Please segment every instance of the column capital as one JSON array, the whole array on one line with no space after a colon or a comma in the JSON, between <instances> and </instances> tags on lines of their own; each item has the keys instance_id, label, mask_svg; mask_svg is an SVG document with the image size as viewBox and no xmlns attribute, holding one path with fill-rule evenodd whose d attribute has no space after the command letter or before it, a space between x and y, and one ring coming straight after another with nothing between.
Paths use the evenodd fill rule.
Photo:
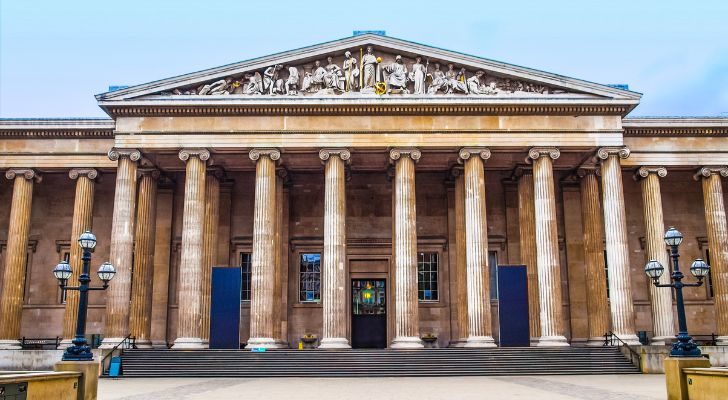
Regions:
<instances>
[{"instance_id":1,"label":"column capital","mask_svg":"<svg viewBox=\"0 0 728 400\"><path fill-rule=\"evenodd\" d=\"M489 148L483 147L464 147L459 150L458 155L458 162L462 163L473 155L476 154L484 160L488 160L491 156L491 152Z\"/></svg>"},{"instance_id":2,"label":"column capital","mask_svg":"<svg viewBox=\"0 0 728 400\"><path fill-rule=\"evenodd\" d=\"M210 153L207 149L203 148L184 148L179 151L178 155L181 161L188 161L191 156L198 157L202 161L206 161L210 159Z\"/></svg>"},{"instance_id":3,"label":"column capital","mask_svg":"<svg viewBox=\"0 0 728 400\"><path fill-rule=\"evenodd\" d=\"M206 169L206 174L209 176L213 176L219 180L221 181L224 180L225 176L225 171L222 167L218 166L208 166Z\"/></svg>"},{"instance_id":4,"label":"column capital","mask_svg":"<svg viewBox=\"0 0 728 400\"><path fill-rule=\"evenodd\" d=\"M704 166L700 168L696 172L693 177L695 180L699 180L701 178L707 178L715 174L719 175L722 177L728 177L728 166Z\"/></svg>"},{"instance_id":5,"label":"column capital","mask_svg":"<svg viewBox=\"0 0 728 400\"><path fill-rule=\"evenodd\" d=\"M596 158L600 160L606 160L610 156L615 155L622 159L628 158L631 152L628 147L602 147L597 150L596 154Z\"/></svg>"},{"instance_id":6,"label":"column capital","mask_svg":"<svg viewBox=\"0 0 728 400\"><path fill-rule=\"evenodd\" d=\"M638 181L638 180L646 178L651 174L656 174L658 177L663 178L667 176L667 169L662 166L642 166L636 170L633 176L634 180Z\"/></svg>"},{"instance_id":7,"label":"column capital","mask_svg":"<svg viewBox=\"0 0 728 400\"><path fill-rule=\"evenodd\" d=\"M599 166L594 165L590 165L588 166L581 166L577 169L576 174L579 178L583 178L588 175L592 175L601 176L601 171L599 167Z\"/></svg>"},{"instance_id":8,"label":"column capital","mask_svg":"<svg viewBox=\"0 0 728 400\"><path fill-rule=\"evenodd\" d=\"M141 158L141 153L138 149L130 148L119 148L113 147L108 153L108 158L113 161L117 161L121 158L128 158L132 161L139 161Z\"/></svg>"},{"instance_id":9,"label":"column capital","mask_svg":"<svg viewBox=\"0 0 728 400\"><path fill-rule=\"evenodd\" d=\"M421 151L416 148L391 148L389 154L390 161L395 161L400 159L402 155L408 156L411 159L416 162L421 158Z\"/></svg>"},{"instance_id":10,"label":"column capital","mask_svg":"<svg viewBox=\"0 0 728 400\"><path fill-rule=\"evenodd\" d=\"M527 161L540 159L540 157L547 156L554 160L558 159L560 156L560 150L555 147L534 147L529 149Z\"/></svg>"},{"instance_id":11,"label":"column capital","mask_svg":"<svg viewBox=\"0 0 728 400\"><path fill-rule=\"evenodd\" d=\"M512 176L513 180L517 180L521 178L522 176L527 175L533 175L533 169L531 165L529 164L519 164L521 165L516 165L512 172Z\"/></svg>"},{"instance_id":12,"label":"column capital","mask_svg":"<svg viewBox=\"0 0 728 400\"><path fill-rule=\"evenodd\" d=\"M74 168L69 171L69 179L75 180L82 176L92 180L96 179L98 176L98 170L91 168Z\"/></svg>"},{"instance_id":13,"label":"column capital","mask_svg":"<svg viewBox=\"0 0 728 400\"><path fill-rule=\"evenodd\" d=\"M36 170L28 168L11 168L6 171L5 176L7 179L12 180L18 177L22 177L28 180L33 180L38 183L41 182L42 178Z\"/></svg>"},{"instance_id":14,"label":"column capital","mask_svg":"<svg viewBox=\"0 0 728 400\"><path fill-rule=\"evenodd\" d=\"M153 179L158 180L161 175L160 171L158 169L154 168L138 168L137 171L138 176L151 176Z\"/></svg>"},{"instance_id":15,"label":"column capital","mask_svg":"<svg viewBox=\"0 0 728 400\"><path fill-rule=\"evenodd\" d=\"M254 161L258 161L260 159L261 155L269 157L271 160L276 161L280 159L281 154L279 150L274 148L255 148L250 150L249 155L250 160Z\"/></svg>"},{"instance_id":16,"label":"column capital","mask_svg":"<svg viewBox=\"0 0 728 400\"><path fill-rule=\"evenodd\" d=\"M349 150L345 148L322 148L319 152L319 157L322 162L326 162L330 157L332 155L338 155L341 160L350 163L351 154Z\"/></svg>"}]
</instances>

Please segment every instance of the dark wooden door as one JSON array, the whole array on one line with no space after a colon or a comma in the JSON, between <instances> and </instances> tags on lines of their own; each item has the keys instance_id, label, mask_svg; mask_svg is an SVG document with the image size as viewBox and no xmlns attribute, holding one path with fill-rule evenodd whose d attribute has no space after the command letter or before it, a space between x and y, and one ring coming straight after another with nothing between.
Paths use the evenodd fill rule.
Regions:
<instances>
[{"instance_id":1,"label":"dark wooden door","mask_svg":"<svg viewBox=\"0 0 728 400\"><path fill-rule=\"evenodd\" d=\"M386 290L386 281L383 279L352 279L352 348L385 348L387 341Z\"/></svg>"}]
</instances>

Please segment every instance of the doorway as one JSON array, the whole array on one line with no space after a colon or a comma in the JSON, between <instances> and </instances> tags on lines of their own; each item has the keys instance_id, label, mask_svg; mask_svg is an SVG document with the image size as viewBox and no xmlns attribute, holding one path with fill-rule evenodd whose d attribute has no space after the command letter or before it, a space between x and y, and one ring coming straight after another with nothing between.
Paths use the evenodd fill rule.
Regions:
<instances>
[{"instance_id":1,"label":"doorway","mask_svg":"<svg viewBox=\"0 0 728 400\"><path fill-rule=\"evenodd\" d=\"M387 308L386 279L352 279L351 294L352 292L352 348L385 348L387 343Z\"/></svg>"}]
</instances>

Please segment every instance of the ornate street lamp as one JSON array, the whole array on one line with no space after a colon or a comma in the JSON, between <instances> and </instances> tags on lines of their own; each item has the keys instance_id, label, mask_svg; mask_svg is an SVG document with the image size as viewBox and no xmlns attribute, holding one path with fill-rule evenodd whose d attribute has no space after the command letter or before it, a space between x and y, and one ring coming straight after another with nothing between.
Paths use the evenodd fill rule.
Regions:
<instances>
[{"instance_id":1,"label":"ornate street lamp","mask_svg":"<svg viewBox=\"0 0 728 400\"><path fill-rule=\"evenodd\" d=\"M64 260L59 263L53 270L54 276L58 279L61 290L66 291L74 290L79 292L79 299L77 315L76 333L75 337L72 341L73 345L69 346L63 354L62 360L67 361L89 361L93 360L93 355L89 346L85 338L85 333L88 303L88 292L92 290L105 290L109 287L109 282L114 276L116 272L112 264L108 262L103 263L98 270L97 274L103 283L102 287L93 287L89 286L91 279L89 275L90 269L91 251L96 247L96 237L90 231L86 231L79 237L78 242L83 250L83 257L82 255L83 266L82 271L79 277L79 286L69 287L67 283L72 274L72 270L68 262Z\"/></svg>"},{"instance_id":2,"label":"ornate street lamp","mask_svg":"<svg viewBox=\"0 0 728 400\"><path fill-rule=\"evenodd\" d=\"M701 355L700 349L688 333L683 296L682 291L683 287L698 287L703 284L703 280L709 272L710 268L702 259L696 259L692 264L690 270L693 275L698 279L698 283L682 283L684 276L680 270L678 260L679 258L678 247L682 241L683 237L681 233L673 227L670 227L664 237L665 242L670 248L670 255L672 259L673 267L673 271L671 277L671 283L667 284L660 284L659 279L664 272L664 268L657 260L650 260L645 266L645 272L656 287L667 287L674 288L677 306L679 329L677 337L677 342L673 343L672 349L670 355L673 357L697 357Z\"/></svg>"}]
</instances>

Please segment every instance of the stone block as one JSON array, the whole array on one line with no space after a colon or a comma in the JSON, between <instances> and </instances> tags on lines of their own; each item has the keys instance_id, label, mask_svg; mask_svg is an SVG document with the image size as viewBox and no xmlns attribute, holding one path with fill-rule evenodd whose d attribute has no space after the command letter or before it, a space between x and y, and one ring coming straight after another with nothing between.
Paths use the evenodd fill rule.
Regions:
<instances>
[{"instance_id":1,"label":"stone block","mask_svg":"<svg viewBox=\"0 0 728 400\"><path fill-rule=\"evenodd\" d=\"M715 400L728 398L728 368L684 368L683 372L686 378L688 398L695 400Z\"/></svg>"},{"instance_id":2,"label":"stone block","mask_svg":"<svg viewBox=\"0 0 728 400\"><path fill-rule=\"evenodd\" d=\"M688 368L706 368L710 367L710 362L707 358L699 357L667 357L664 361L665 374L668 400L685 400L689 399L688 394L688 382L683 369Z\"/></svg>"},{"instance_id":3,"label":"stone block","mask_svg":"<svg viewBox=\"0 0 728 400\"><path fill-rule=\"evenodd\" d=\"M78 395L77 400L96 400L97 398L99 373L100 369L99 363L95 361L79 362L81 361L62 361L55 364L54 369L56 371L72 371L81 373L81 377L79 379Z\"/></svg>"}]
</instances>

